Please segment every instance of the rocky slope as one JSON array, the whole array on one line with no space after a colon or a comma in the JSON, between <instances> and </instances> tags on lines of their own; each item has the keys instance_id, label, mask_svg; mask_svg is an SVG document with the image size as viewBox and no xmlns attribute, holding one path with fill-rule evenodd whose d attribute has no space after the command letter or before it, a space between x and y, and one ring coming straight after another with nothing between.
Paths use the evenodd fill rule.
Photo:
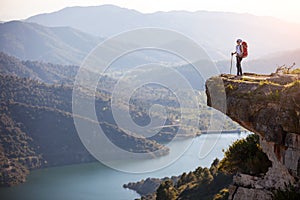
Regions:
<instances>
[{"instance_id":1,"label":"rocky slope","mask_svg":"<svg viewBox=\"0 0 300 200\"><path fill-rule=\"evenodd\" d=\"M272 166L264 176L258 177L243 174L239 174L234 177L234 184L229 188L230 194L229 199L272 199L272 191L279 189L285 189L287 184L292 184L299 188L300 182L299 180L300 176L300 74L273 74L269 75L245 74L241 77L237 77L230 75L222 75L210 78L206 83L206 90L208 98L208 105L217 109L224 113L244 127L260 136L260 142L263 150L272 162Z\"/></svg>"}]
</instances>

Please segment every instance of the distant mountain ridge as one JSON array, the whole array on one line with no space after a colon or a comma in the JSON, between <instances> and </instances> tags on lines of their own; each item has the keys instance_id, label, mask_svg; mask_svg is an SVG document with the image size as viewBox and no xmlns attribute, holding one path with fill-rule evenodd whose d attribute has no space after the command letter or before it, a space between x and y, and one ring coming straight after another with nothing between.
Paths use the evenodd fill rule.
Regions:
<instances>
[{"instance_id":1,"label":"distant mountain ridge","mask_svg":"<svg viewBox=\"0 0 300 200\"><path fill-rule=\"evenodd\" d=\"M248 14L242 14L221 12L199 11L195 12L181 11L160 12L144 14L137 11L110 5L101 5L103 6L83 7L69 7L52 13L36 15L29 18L25 21L38 23L47 26L68 26L98 36L108 37L121 32L143 27L157 27L171 29L182 33L190 37L204 47L213 59L220 60L230 57L230 52L234 50L235 40L240 37L249 43L249 57L256 58L271 53L281 51L296 49L300 47L300 39L298 36L300 33L300 25L288 23L271 17L261 17Z\"/></svg>"},{"instance_id":2,"label":"distant mountain ridge","mask_svg":"<svg viewBox=\"0 0 300 200\"><path fill-rule=\"evenodd\" d=\"M158 12L150 14L143 14L136 11L109 5L104 6L86 7L69 7L53 13L36 15L24 21L13 21L0 24L0 51L16 57L22 60L34 60L66 65L80 65L84 59L92 49L105 39L99 36L109 37L120 32L140 27L159 27L179 31L197 42L205 49L212 59L220 61L219 63L224 63L220 67L222 72L230 67L230 52L234 51L236 38L240 37L248 42L249 46L249 57L243 61L246 70L253 70L258 73L263 73L273 71L274 65L281 64L280 60L265 55L272 54L278 56L282 55L273 53L280 52L293 51L300 48L300 26L295 24L291 24L269 17L259 17L254 15L204 11L190 12L184 11ZM122 67L130 67L151 62L175 62L172 60L162 58L159 53L147 52L143 51L136 54L132 57L127 57L120 63ZM291 58L282 64L288 64L292 62L297 62L297 54L292 54L284 58ZM124 44L116 48L125 48ZM111 49L108 51L115 51L115 49Z\"/></svg>"},{"instance_id":3,"label":"distant mountain ridge","mask_svg":"<svg viewBox=\"0 0 300 200\"><path fill-rule=\"evenodd\" d=\"M64 64L79 64L87 54L93 48L103 39L96 37L87 34L69 27L54 27L50 28L37 24L18 21L12 21L0 24L0 50L23 60L38 60L48 62Z\"/></svg>"}]
</instances>

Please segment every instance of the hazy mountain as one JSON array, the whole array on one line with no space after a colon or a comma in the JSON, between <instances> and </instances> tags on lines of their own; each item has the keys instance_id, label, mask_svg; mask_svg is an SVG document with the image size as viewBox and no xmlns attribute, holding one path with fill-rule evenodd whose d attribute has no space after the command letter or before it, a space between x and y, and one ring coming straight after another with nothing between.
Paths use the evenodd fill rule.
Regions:
<instances>
[{"instance_id":1,"label":"hazy mountain","mask_svg":"<svg viewBox=\"0 0 300 200\"><path fill-rule=\"evenodd\" d=\"M69 26L97 36L111 36L118 33L140 27L159 27L171 29L181 32L192 38L204 47L212 57L219 60L223 59L230 58L230 52L234 50L235 42L236 38L240 37L249 43L249 55L250 59L256 58L273 52L289 50L299 48L300 44L300 25L288 23L271 17L261 17L248 14L241 14L221 12L215 12L201 11L193 12L181 11L159 12L148 14L143 14L139 12L111 5L102 5L104 6L84 7L69 7L53 13L36 15L25 20L29 22L34 22L48 26Z\"/></svg>"},{"instance_id":2,"label":"hazy mountain","mask_svg":"<svg viewBox=\"0 0 300 200\"><path fill-rule=\"evenodd\" d=\"M66 64L76 64L80 63L90 50L96 46L101 39L87 34L69 27L60 27L50 28L43 26L37 24L17 21L13 21L1 24L0 25L0 50L24 60L42 60L48 62Z\"/></svg>"},{"instance_id":3,"label":"hazy mountain","mask_svg":"<svg viewBox=\"0 0 300 200\"><path fill-rule=\"evenodd\" d=\"M117 7L118 6L104 5L106 6L86 7L72 7L63 9L57 12L34 16L26 20L41 24L14 21L0 24L0 50L23 60L35 60L54 63L65 64L73 64L80 65L87 54L102 40L99 36L107 37L133 28L149 26L162 27L179 31L189 36L203 46L212 58L219 60L226 60L230 59L230 52L234 50L234 42L237 37L241 37L246 39L249 45L249 56L245 62L245 68L249 66L246 63L258 65L249 67L254 70L262 68L268 68L272 65L273 69L274 62L266 56L271 53L295 49L300 48L299 25L291 24L269 17L259 17L247 14L239 14L229 13L200 11L196 12L177 11L169 12L158 12L150 14L143 14L136 11ZM179 62L171 57L155 51L140 51L127 55L113 64L123 68L135 66L152 62ZM117 49L122 49L130 44L116 44L115 48L107 50L113 52ZM229 69L230 62L226 61L227 62L219 67ZM265 63L264 59L268 59L272 62ZM290 60L297 60L293 56ZM44 25L57 27L45 27ZM260 66L264 64L269 66ZM98 35L93 36L89 34Z\"/></svg>"},{"instance_id":4,"label":"hazy mountain","mask_svg":"<svg viewBox=\"0 0 300 200\"><path fill-rule=\"evenodd\" d=\"M59 64L75 64L79 66L90 51L98 45L103 39L103 38L92 36L69 27L52 27L54 28L47 27L37 24L18 21L12 21L0 25L0 51L1 51L16 57L22 60L34 60ZM168 62L178 62L175 58L161 51L143 50L145 51L138 51L124 57L121 57L114 61L114 66L125 68L153 62L159 62L163 61ZM132 43L116 43L105 51L108 53L114 53L119 50L126 49L127 45L132 45Z\"/></svg>"},{"instance_id":5,"label":"hazy mountain","mask_svg":"<svg viewBox=\"0 0 300 200\"><path fill-rule=\"evenodd\" d=\"M31 22L35 22L47 26L66 26L75 27L79 30L92 34L99 36L110 36L124 30L132 29L134 27L142 26L150 20L146 20L144 15L134 10L130 10L111 5L103 5L105 6L79 7L68 7L61 10L57 12L45 14L40 14L29 18L25 21Z\"/></svg>"}]
</instances>

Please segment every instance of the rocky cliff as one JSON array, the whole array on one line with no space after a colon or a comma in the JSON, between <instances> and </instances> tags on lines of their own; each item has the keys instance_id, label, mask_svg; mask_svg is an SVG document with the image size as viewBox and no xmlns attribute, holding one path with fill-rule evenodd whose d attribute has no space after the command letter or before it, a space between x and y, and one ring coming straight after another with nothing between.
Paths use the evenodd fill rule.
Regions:
<instances>
[{"instance_id":1,"label":"rocky cliff","mask_svg":"<svg viewBox=\"0 0 300 200\"><path fill-rule=\"evenodd\" d=\"M279 189L285 189L287 184L291 184L299 188L300 182L300 85L300 74L273 74L269 75L245 74L241 77L229 75L222 75L210 78L206 83L206 90L208 98L208 105L217 109L224 113L247 129L259 135L262 148L272 162L272 167L270 167L267 173L259 177L242 174L235 175L233 185L229 188L230 194L229 199L272 199L272 191Z\"/></svg>"}]
</instances>

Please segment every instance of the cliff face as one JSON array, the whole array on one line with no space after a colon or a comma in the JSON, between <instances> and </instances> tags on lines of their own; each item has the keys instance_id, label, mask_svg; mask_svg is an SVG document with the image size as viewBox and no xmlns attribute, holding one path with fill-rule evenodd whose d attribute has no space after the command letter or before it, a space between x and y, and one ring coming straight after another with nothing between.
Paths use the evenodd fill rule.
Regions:
<instances>
[{"instance_id":1,"label":"cliff face","mask_svg":"<svg viewBox=\"0 0 300 200\"><path fill-rule=\"evenodd\" d=\"M271 191L279 188L284 189L286 184L290 183L299 186L300 172L300 75L294 74L283 75L273 74L269 76L250 74L246 74L242 77L237 77L229 75L222 75L209 79L206 83L206 90L208 98L208 105L213 107L223 112L244 127L249 130L260 136L260 142L263 150L272 162L272 166L264 176L260 177L255 177L243 174L236 175L234 178L234 183L230 188L230 199L272 199ZM225 95L223 107L220 101L220 97ZM221 81L225 84L220 84Z\"/></svg>"}]
</instances>

